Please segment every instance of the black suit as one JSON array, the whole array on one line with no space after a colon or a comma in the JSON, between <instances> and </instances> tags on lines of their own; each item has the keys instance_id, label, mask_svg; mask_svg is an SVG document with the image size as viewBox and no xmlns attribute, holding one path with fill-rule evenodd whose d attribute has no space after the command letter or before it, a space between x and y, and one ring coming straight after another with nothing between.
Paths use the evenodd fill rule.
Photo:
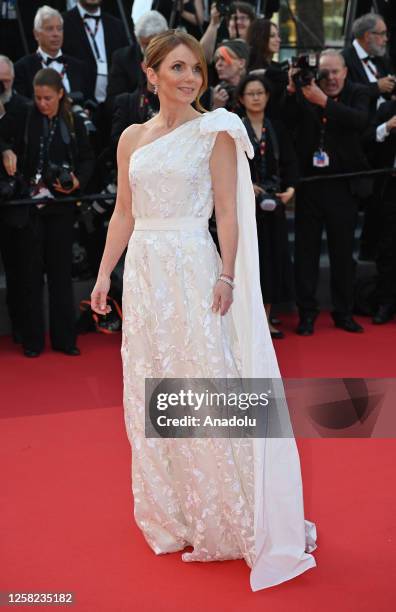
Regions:
<instances>
[{"instance_id":1,"label":"black suit","mask_svg":"<svg viewBox=\"0 0 396 612\"><path fill-rule=\"evenodd\" d=\"M86 63L89 69L89 89L95 91L97 68L96 59L92 51L91 47L84 24L77 7L63 14L64 24L64 41L63 48L64 52ZM115 51L121 47L127 46L128 42L123 24L120 20L102 11L102 20L108 71L110 71L111 67L112 56Z\"/></svg>"},{"instance_id":2,"label":"black suit","mask_svg":"<svg viewBox=\"0 0 396 612\"><path fill-rule=\"evenodd\" d=\"M20 94L29 98L33 97L33 81L35 74L43 67L40 57L36 52L32 54L25 56L18 60L15 64L15 79L14 84L15 88ZM73 57L64 54L66 74L69 81L71 92L79 92L83 93L85 99L93 97L94 91L89 89L89 76L85 64Z\"/></svg>"},{"instance_id":3,"label":"black suit","mask_svg":"<svg viewBox=\"0 0 396 612\"><path fill-rule=\"evenodd\" d=\"M343 179L323 179L315 182L301 184L297 190L295 228L295 271L297 303L301 315L316 315L318 308L315 296L317 287L322 231L326 228L331 270L331 289L334 315L342 317L351 315L353 306L353 284L354 276L353 245L358 206L357 189L362 186L360 181ZM287 102L296 125L295 140L301 175L305 177L357 171L369 167L360 143L360 135L367 125L369 100L366 88L346 83L337 101L329 99L325 109L307 102L301 93L290 97ZM313 163L314 152L319 149L322 129L324 129L324 149L330 158L330 165L326 168L314 168Z\"/></svg>"},{"instance_id":4,"label":"black suit","mask_svg":"<svg viewBox=\"0 0 396 612\"><path fill-rule=\"evenodd\" d=\"M375 114L377 102L378 98L382 95L376 82L370 82L362 62L357 53L353 45L351 45L342 51L348 70L348 81L366 86L370 97L370 110L372 114ZM376 68L378 72L378 78L382 78L386 76L391 72L391 68L389 62L386 58L381 58L379 57L374 59Z\"/></svg>"},{"instance_id":5,"label":"black suit","mask_svg":"<svg viewBox=\"0 0 396 612\"><path fill-rule=\"evenodd\" d=\"M396 179L395 175L389 175L384 182L381 197L375 212L379 222L379 236L376 260L377 270L376 297L379 304L396 306ZM373 163L378 167L394 167L396 152L396 130L392 130L382 143L376 142L376 128L385 123L396 114L396 101L392 100L381 105L365 135L365 139L373 159Z\"/></svg>"},{"instance_id":6,"label":"black suit","mask_svg":"<svg viewBox=\"0 0 396 612\"><path fill-rule=\"evenodd\" d=\"M137 87L145 82L145 76L141 68L142 56L140 48L137 43L133 45L118 49L113 53L111 70L109 76L107 94L108 100L113 103L115 96L125 93L133 93Z\"/></svg>"},{"instance_id":7,"label":"black suit","mask_svg":"<svg viewBox=\"0 0 396 612\"><path fill-rule=\"evenodd\" d=\"M370 103L369 107L371 120L375 116L377 108L377 103L380 96L387 98L389 96L381 94L377 83L374 82L370 83L362 62L357 53L353 45L343 51L344 56L348 70L348 80L366 86L370 99ZM376 211L378 206L377 197L373 194L373 197L367 200L365 204L365 211L364 222L360 239L361 243L361 257L370 259L375 255L378 239L379 230L378 223L378 216ZM391 71L390 64L386 58L375 58L375 64L379 78L387 76ZM382 177L376 181L377 185L381 181ZM376 187L374 194L378 191Z\"/></svg>"},{"instance_id":8,"label":"black suit","mask_svg":"<svg viewBox=\"0 0 396 612\"><path fill-rule=\"evenodd\" d=\"M116 97L114 104L114 109L111 134L111 145L115 151L120 137L123 131L131 124L140 124L146 121L159 111L159 101L157 96L150 92L145 87L132 93L124 93Z\"/></svg>"}]
</instances>

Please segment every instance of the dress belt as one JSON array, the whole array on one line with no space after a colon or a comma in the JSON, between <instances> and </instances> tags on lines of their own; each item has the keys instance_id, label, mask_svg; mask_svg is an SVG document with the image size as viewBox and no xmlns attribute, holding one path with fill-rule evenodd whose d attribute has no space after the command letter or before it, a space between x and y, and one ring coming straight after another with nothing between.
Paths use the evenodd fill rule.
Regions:
<instances>
[{"instance_id":1,"label":"dress belt","mask_svg":"<svg viewBox=\"0 0 396 612\"><path fill-rule=\"evenodd\" d=\"M152 230L159 231L185 230L208 229L208 219L203 217L185 217L163 218L146 217L148 218L135 218L134 231L148 231Z\"/></svg>"}]
</instances>

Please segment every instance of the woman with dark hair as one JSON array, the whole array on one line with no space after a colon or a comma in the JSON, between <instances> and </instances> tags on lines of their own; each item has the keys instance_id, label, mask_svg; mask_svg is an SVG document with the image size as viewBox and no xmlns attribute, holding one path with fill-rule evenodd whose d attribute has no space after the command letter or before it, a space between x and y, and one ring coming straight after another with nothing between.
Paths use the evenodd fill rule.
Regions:
<instances>
[{"instance_id":1,"label":"woman with dark hair","mask_svg":"<svg viewBox=\"0 0 396 612\"><path fill-rule=\"evenodd\" d=\"M48 68L39 71L34 78L34 104L27 107L24 116L19 116L18 123L11 119L0 124L0 136L7 142L12 142L12 148L3 152L3 164L7 158L6 172L11 176L18 172L28 187L30 196L41 200L45 197L48 201L28 206L20 211L18 222L20 229L20 249L24 272L25 311L22 338L24 353L27 357L38 357L44 348L45 334L43 303L43 281L45 272L48 281L50 337L52 348L72 356L80 355L80 350L76 346L76 337L72 283L72 232L74 220L74 210L71 204L62 202L59 196L77 193L85 188L93 169L93 155L82 119L73 114L63 88L61 77L54 69Z\"/></svg>"},{"instance_id":2,"label":"woman with dark hair","mask_svg":"<svg viewBox=\"0 0 396 612\"><path fill-rule=\"evenodd\" d=\"M271 84L266 78L251 74L243 79L238 90L239 101L246 111L243 120L254 149L254 158L249 160L256 201L256 213L260 266L260 280L263 299L272 338L283 339L283 333L275 328L270 321L271 304L284 303L291 299L292 268L288 247L287 221L284 206L294 197L294 186L297 181L297 159L287 132L279 121L270 121L266 115L266 109L271 93Z\"/></svg>"},{"instance_id":3,"label":"woman with dark hair","mask_svg":"<svg viewBox=\"0 0 396 612\"><path fill-rule=\"evenodd\" d=\"M282 70L281 64L275 62L273 58L275 54L279 53L281 41L277 25L266 19L257 19L251 24L247 33L247 42L250 48L250 55L248 67L248 73L253 71L257 74L264 74L271 83L272 87L271 101L267 111L268 116L279 118L282 98L286 94L286 90L288 83L288 70Z\"/></svg>"}]
</instances>

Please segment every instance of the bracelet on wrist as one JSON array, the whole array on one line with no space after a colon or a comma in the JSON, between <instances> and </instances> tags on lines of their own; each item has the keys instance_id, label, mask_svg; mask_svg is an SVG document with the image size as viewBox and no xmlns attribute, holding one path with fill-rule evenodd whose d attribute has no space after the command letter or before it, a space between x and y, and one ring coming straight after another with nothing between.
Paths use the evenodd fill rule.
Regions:
<instances>
[{"instance_id":1,"label":"bracelet on wrist","mask_svg":"<svg viewBox=\"0 0 396 612\"><path fill-rule=\"evenodd\" d=\"M228 274L222 272L220 275L221 276L223 276L231 280L232 281L234 281L234 276L232 276Z\"/></svg>"},{"instance_id":2,"label":"bracelet on wrist","mask_svg":"<svg viewBox=\"0 0 396 612\"><path fill-rule=\"evenodd\" d=\"M220 275L218 278L218 280L226 284L232 288L230 289L234 289L235 285L233 281L225 275Z\"/></svg>"}]
</instances>

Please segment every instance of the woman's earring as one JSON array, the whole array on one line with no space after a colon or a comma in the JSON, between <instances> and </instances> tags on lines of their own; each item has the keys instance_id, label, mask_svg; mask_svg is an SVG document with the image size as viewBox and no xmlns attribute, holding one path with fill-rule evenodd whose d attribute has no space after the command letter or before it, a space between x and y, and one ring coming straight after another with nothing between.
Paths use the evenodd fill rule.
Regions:
<instances>
[{"instance_id":1,"label":"woman's earring","mask_svg":"<svg viewBox=\"0 0 396 612\"><path fill-rule=\"evenodd\" d=\"M158 95L158 89L157 85L154 85L154 94L157 95Z\"/></svg>"}]
</instances>

